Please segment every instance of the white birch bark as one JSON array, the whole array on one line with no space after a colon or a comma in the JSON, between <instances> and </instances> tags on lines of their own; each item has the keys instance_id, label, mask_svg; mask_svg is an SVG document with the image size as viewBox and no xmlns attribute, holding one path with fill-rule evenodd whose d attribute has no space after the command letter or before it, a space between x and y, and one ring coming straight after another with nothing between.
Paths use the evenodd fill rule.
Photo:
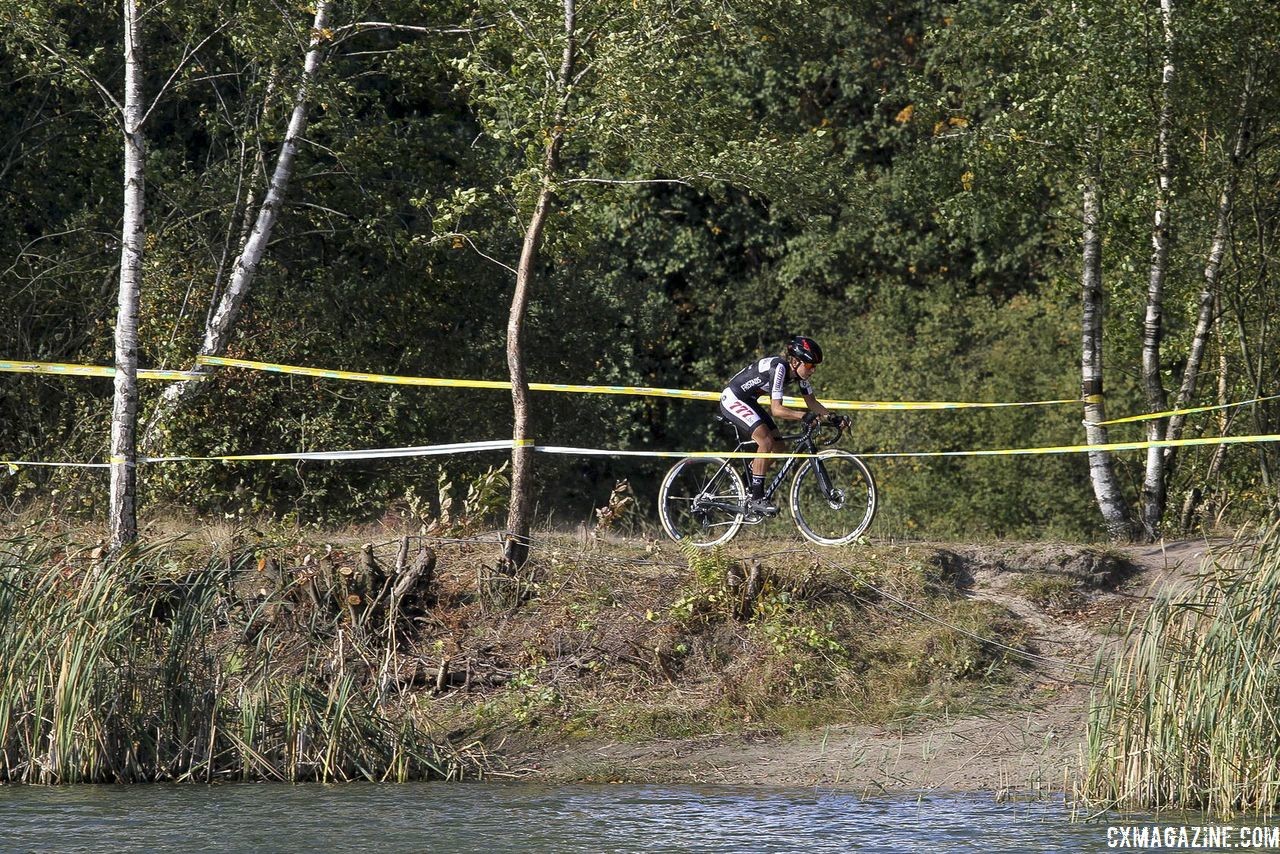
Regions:
<instances>
[{"instance_id":1,"label":"white birch bark","mask_svg":"<svg viewBox=\"0 0 1280 854\"><path fill-rule=\"evenodd\" d=\"M265 196L252 229L237 258L229 281L207 323L199 355L220 356L226 351L235 323L248 296L284 203L292 176L299 142L305 132L309 116L308 109L310 95L324 56L324 49L329 40L328 25L333 0L321 0L317 4L301 81L296 92L289 122ZM201 392L202 383L197 380L176 382L166 388L147 428L147 441L151 441L156 430L176 408L188 402Z\"/></svg>"},{"instance_id":2,"label":"white birch bark","mask_svg":"<svg viewBox=\"0 0 1280 854\"><path fill-rule=\"evenodd\" d=\"M145 232L144 165L145 141L143 134L142 74L136 0L123 0L125 83L122 117L124 142L123 209L117 316L114 337L114 390L110 444L109 543L112 552L137 541L136 451L138 317Z\"/></svg>"},{"instance_id":3,"label":"white birch bark","mask_svg":"<svg viewBox=\"0 0 1280 854\"><path fill-rule=\"evenodd\" d=\"M1095 128L1089 143L1092 149L1086 170L1082 200L1083 231L1082 284L1082 394L1087 443L1092 446L1108 443L1108 430L1100 423L1107 420L1103 388L1103 321L1104 311L1101 260L1101 132ZM1109 535L1114 539L1127 539L1132 535L1127 507L1116 477L1111 453L1103 451L1089 451L1090 480Z\"/></svg>"},{"instance_id":4,"label":"white birch bark","mask_svg":"<svg viewBox=\"0 0 1280 854\"><path fill-rule=\"evenodd\" d=\"M1213 489L1224 461L1227 445L1221 443L1215 447L1205 474L1202 483L1189 489L1183 503L1179 526L1181 531L1188 531L1206 493ZM1218 435L1227 435L1233 417L1228 414L1228 361L1220 332L1219 341L1217 395L1217 404L1223 408L1219 410L1217 417ZM1210 313L1214 326L1221 323L1220 299L1215 295Z\"/></svg>"},{"instance_id":5,"label":"white birch bark","mask_svg":"<svg viewBox=\"0 0 1280 854\"><path fill-rule=\"evenodd\" d=\"M566 41L556 81L558 100L544 155L541 189L523 240L507 330L506 352L512 387L513 417L513 437L517 444L512 453L511 492L502 558L511 572L522 566L527 558L530 527L533 455L531 448L520 445L529 438L529 391L522 350L522 333L545 223L554 195L555 180L559 173L563 126L568 104L569 88L574 72L576 52L576 21L575 0L563 0Z\"/></svg>"},{"instance_id":6,"label":"white birch bark","mask_svg":"<svg viewBox=\"0 0 1280 854\"><path fill-rule=\"evenodd\" d=\"M1161 374L1161 342L1163 334L1163 292L1168 269L1169 221L1171 215L1173 82L1174 72L1173 0L1160 0L1164 40L1164 51L1160 93L1157 148L1157 187L1142 350L1142 380L1149 413L1161 412L1166 408L1167 398ZM1149 542L1157 538L1166 503L1165 448L1151 446L1148 451L1142 489L1140 514L1143 537ZM1166 437L1166 419L1151 419L1146 422L1146 437L1149 442L1160 442Z\"/></svg>"}]
</instances>

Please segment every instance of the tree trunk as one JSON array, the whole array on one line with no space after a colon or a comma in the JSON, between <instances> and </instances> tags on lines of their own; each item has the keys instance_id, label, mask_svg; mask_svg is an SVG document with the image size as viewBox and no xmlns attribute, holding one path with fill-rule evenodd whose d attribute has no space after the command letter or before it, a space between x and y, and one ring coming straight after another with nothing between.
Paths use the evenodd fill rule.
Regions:
<instances>
[{"instance_id":1,"label":"tree trunk","mask_svg":"<svg viewBox=\"0 0 1280 854\"><path fill-rule=\"evenodd\" d=\"M575 0L563 0L566 41L556 82L558 99L544 155L541 189L531 218L524 236L508 323L506 351L512 389L513 413L513 439L511 492L503 553L507 568L512 571L522 566L527 558L531 520L533 451L529 445L529 391L522 349L522 331L547 215L554 196L554 185L560 166L560 152L568 103L569 87L574 71L576 41Z\"/></svg>"},{"instance_id":2,"label":"tree trunk","mask_svg":"<svg viewBox=\"0 0 1280 854\"><path fill-rule=\"evenodd\" d=\"M273 173L255 223L237 258L229 284L207 322L200 356L224 355L236 320L250 291L275 225L278 220L291 179L299 141L305 132L308 120L308 100L323 59L323 48L329 39L328 26L332 0L321 0L316 6L309 49L305 57L302 79L295 96L292 112ZM151 443L159 426L179 407L188 403L200 393L204 384L197 380L183 380L166 387L147 427L146 442ZM196 371L208 370L197 365Z\"/></svg>"},{"instance_id":3,"label":"tree trunk","mask_svg":"<svg viewBox=\"0 0 1280 854\"><path fill-rule=\"evenodd\" d=\"M1227 444L1220 444L1215 447L1201 485L1195 486L1188 490L1180 516L1180 530L1184 532L1189 531L1200 504L1204 500L1206 492L1212 490L1224 461L1227 448ZM1219 334L1219 365L1217 391L1217 404L1222 407L1217 414L1219 436L1227 435L1233 415L1228 414L1226 407L1228 403L1228 362L1222 334ZM1215 324L1220 322L1221 314L1219 301L1215 298L1212 312Z\"/></svg>"},{"instance_id":4,"label":"tree trunk","mask_svg":"<svg viewBox=\"0 0 1280 854\"><path fill-rule=\"evenodd\" d=\"M1241 364L1246 372L1253 399L1264 396L1264 378L1267 374L1266 354L1270 345L1265 344L1269 337L1269 316L1264 313L1258 324L1258 342L1256 348L1251 346L1248 327L1244 314L1245 307L1237 300L1233 306L1236 336L1241 355ZM1259 477L1264 491L1271 495L1273 479L1269 462L1267 445L1261 443L1255 446L1259 462ZM1265 421L1262 406L1252 405L1253 433L1266 434L1271 432L1271 425Z\"/></svg>"},{"instance_id":5,"label":"tree trunk","mask_svg":"<svg viewBox=\"0 0 1280 854\"><path fill-rule=\"evenodd\" d=\"M124 151L122 245L116 326L114 335L115 369L110 448L109 536L112 552L137 541L136 493L136 427L138 403L137 378L138 316L144 242L145 201L144 197L145 143L141 128L143 116L141 63L136 0L123 0L125 80L123 115Z\"/></svg>"},{"instance_id":6,"label":"tree trunk","mask_svg":"<svg viewBox=\"0 0 1280 854\"><path fill-rule=\"evenodd\" d=\"M1166 407L1167 399L1161 372L1161 341L1163 333L1163 292L1168 266L1169 238L1169 219L1171 215L1172 142L1172 87L1174 75L1172 17L1174 0L1160 0L1165 46L1161 85L1157 151L1157 186L1147 298L1142 341L1142 379L1149 413L1163 412ZM1140 516L1143 536L1149 543L1157 538L1166 503L1165 451L1161 446L1148 447L1141 499ZM1159 442L1165 439L1167 423L1162 417L1146 421L1146 441Z\"/></svg>"},{"instance_id":7,"label":"tree trunk","mask_svg":"<svg viewBox=\"0 0 1280 854\"><path fill-rule=\"evenodd\" d=\"M1220 269L1228 238L1236 187L1249 133L1248 112L1252 97L1252 74L1247 74L1241 98L1236 138L1220 195L1214 232L1203 276L1203 285L1198 302L1197 320L1186 367L1174 409L1186 409L1194 400L1200 369L1208 339L1215 322ZM1185 415L1174 415L1170 419L1167 435L1171 439L1181 439L1185 422ZM1166 453L1167 465L1172 466L1177 448L1167 448Z\"/></svg>"},{"instance_id":8,"label":"tree trunk","mask_svg":"<svg viewBox=\"0 0 1280 854\"><path fill-rule=\"evenodd\" d=\"M1087 442L1092 445L1107 444L1109 431L1101 423L1107 420L1103 391L1103 302L1100 225L1101 211L1101 130L1094 128L1090 154L1085 176L1082 201L1083 230L1082 299L1082 392ZM1127 539L1132 535L1127 507L1116 478L1112 457L1107 451L1090 451L1089 455L1090 475L1096 499L1109 534L1114 539Z\"/></svg>"}]
</instances>

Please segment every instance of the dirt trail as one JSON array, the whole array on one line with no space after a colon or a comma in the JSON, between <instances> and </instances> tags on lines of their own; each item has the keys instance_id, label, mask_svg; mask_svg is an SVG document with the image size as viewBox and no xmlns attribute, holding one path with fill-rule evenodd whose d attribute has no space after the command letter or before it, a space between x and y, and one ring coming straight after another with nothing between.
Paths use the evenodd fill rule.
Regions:
<instances>
[{"instance_id":1,"label":"dirt trail","mask_svg":"<svg viewBox=\"0 0 1280 854\"><path fill-rule=\"evenodd\" d=\"M999 603L1028 626L1036 655L1021 676L1014 698L984 712L940 720L912 720L889 726L833 726L784 738L725 735L634 744L612 743L561 749L535 759L536 776L559 781L590 779L660 782L809 786L870 792L929 789L981 790L1015 793L1061 790L1080 767L1091 671L1099 650L1114 637L1114 624L1123 609L1141 608L1155 588L1177 582L1198 570L1211 545L1202 540L1121 549L1123 560L1081 565L1079 551L1032 546L939 551L953 556L965 575L958 583L965 595ZM1080 585L1085 591L1069 609L1042 606L1025 595L1019 576L1085 578L1091 574L1100 583Z\"/></svg>"}]
</instances>

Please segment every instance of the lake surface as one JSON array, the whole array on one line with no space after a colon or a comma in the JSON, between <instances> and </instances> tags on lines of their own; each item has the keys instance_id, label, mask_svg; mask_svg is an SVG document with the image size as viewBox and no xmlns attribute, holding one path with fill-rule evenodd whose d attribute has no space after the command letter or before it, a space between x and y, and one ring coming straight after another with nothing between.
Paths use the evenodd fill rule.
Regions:
<instances>
[{"instance_id":1,"label":"lake surface","mask_svg":"<svg viewBox=\"0 0 1280 854\"><path fill-rule=\"evenodd\" d=\"M1114 817L1074 822L1061 799L998 804L990 794L933 793L871 797L829 791L705 786L470 784L427 783L400 785L300 785L268 784L36 787L0 787L0 852L307 851L373 851L381 853L429 851L540 852L882 851L887 852L1080 852L1116 850L1122 838L1116 828L1155 825L1153 818ZM1203 821L1165 816L1158 823L1175 826Z\"/></svg>"}]
</instances>

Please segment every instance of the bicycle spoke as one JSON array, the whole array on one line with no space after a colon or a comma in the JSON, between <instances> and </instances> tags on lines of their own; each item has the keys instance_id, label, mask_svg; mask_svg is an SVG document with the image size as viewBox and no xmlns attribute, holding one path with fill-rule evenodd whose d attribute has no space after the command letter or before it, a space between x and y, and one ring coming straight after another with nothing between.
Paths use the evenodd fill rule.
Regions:
<instances>
[{"instance_id":1,"label":"bicycle spoke","mask_svg":"<svg viewBox=\"0 0 1280 854\"><path fill-rule=\"evenodd\" d=\"M710 546L727 541L737 532L742 522L741 508L745 501L745 491L740 477L734 469L722 460L713 458L690 458L676 463L664 478L659 495L659 513L665 532L674 540L688 540L699 546Z\"/></svg>"},{"instance_id":2,"label":"bicycle spoke","mask_svg":"<svg viewBox=\"0 0 1280 854\"><path fill-rule=\"evenodd\" d=\"M820 459L806 463L797 474L792 486L791 509L798 528L807 539L822 545L841 545L852 541L863 534L872 521L876 507L876 488L870 472L859 458L847 451L825 451Z\"/></svg>"}]
</instances>

